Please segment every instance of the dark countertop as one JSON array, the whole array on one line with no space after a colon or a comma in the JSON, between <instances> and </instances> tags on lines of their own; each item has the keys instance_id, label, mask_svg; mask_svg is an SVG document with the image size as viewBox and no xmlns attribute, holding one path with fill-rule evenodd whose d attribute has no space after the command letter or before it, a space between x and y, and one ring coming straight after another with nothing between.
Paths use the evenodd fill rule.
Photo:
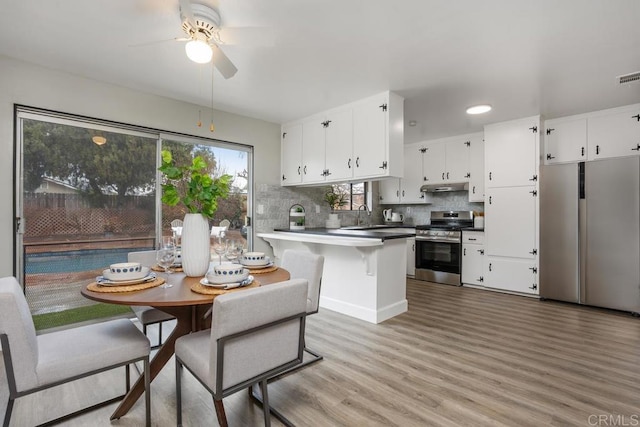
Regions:
<instances>
[{"instance_id":1,"label":"dark countertop","mask_svg":"<svg viewBox=\"0 0 640 427\"><path fill-rule=\"evenodd\" d=\"M383 231L378 231L375 229L386 228L401 228L397 226L380 226L376 227L359 229L338 229L316 228L307 228L304 230L291 230L283 228L274 229L275 232L283 232L303 234L311 234L331 236L367 238L386 240L415 237L414 233ZM402 226L402 228L411 228L413 227Z\"/></svg>"}]
</instances>

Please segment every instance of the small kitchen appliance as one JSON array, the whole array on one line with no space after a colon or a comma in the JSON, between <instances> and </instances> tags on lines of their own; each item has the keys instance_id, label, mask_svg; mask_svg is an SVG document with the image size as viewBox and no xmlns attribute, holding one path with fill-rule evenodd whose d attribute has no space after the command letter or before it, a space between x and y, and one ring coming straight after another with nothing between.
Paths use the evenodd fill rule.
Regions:
<instances>
[{"instance_id":1,"label":"small kitchen appliance","mask_svg":"<svg viewBox=\"0 0 640 427\"><path fill-rule=\"evenodd\" d=\"M473 227L474 221L473 211L432 211L430 217L430 225L416 225L416 245L415 258L416 264L415 279L453 285L460 286L461 262L462 245L461 240L461 229Z\"/></svg>"}]
</instances>

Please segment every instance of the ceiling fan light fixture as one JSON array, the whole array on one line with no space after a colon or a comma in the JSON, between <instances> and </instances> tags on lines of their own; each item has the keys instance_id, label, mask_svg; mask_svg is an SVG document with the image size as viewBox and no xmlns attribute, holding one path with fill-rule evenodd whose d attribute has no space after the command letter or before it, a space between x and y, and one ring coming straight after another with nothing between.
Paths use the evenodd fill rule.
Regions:
<instances>
[{"instance_id":1,"label":"ceiling fan light fixture","mask_svg":"<svg viewBox=\"0 0 640 427\"><path fill-rule=\"evenodd\" d=\"M211 46L203 40L197 38L186 43L185 48L186 54L189 59L196 63L203 64L207 63L211 61L213 52Z\"/></svg>"},{"instance_id":2,"label":"ceiling fan light fixture","mask_svg":"<svg viewBox=\"0 0 640 427\"><path fill-rule=\"evenodd\" d=\"M492 108L491 105L485 104L481 105L478 105L469 107L466 109L466 113L471 115L482 114L491 111Z\"/></svg>"}]
</instances>

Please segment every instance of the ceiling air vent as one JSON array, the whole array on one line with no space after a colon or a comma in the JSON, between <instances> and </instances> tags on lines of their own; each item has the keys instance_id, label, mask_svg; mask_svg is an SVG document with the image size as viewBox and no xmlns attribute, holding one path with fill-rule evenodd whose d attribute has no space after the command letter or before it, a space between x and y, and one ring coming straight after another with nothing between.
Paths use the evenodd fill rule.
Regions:
<instances>
[{"instance_id":1,"label":"ceiling air vent","mask_svg":"<svg viewBox=\"0 0 640 427\"><path fill-rule=\"evenodd\" d=\"M617 77L618 80L620 85L637 82L640 82L640 70L639 72L635 72L620 76Z\"/></svg>"}]
</instances>

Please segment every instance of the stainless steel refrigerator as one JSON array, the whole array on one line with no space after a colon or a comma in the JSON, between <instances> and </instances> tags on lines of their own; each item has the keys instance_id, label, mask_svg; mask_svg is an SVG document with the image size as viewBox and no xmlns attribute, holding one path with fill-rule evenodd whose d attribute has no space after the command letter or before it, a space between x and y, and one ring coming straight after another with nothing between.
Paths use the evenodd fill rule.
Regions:
<instances>
[{"instance_id":1,"label":"stainless steel refrigerator","mask_svg":"<svg viewBox=\"0 0 640 427\"><path fill-rule=\"evenodd\" d=\"M543 166L541 170L540 183L540 297L639 313L640 309L640 156L572 164Z\"/></svg>"}]
</instances>

